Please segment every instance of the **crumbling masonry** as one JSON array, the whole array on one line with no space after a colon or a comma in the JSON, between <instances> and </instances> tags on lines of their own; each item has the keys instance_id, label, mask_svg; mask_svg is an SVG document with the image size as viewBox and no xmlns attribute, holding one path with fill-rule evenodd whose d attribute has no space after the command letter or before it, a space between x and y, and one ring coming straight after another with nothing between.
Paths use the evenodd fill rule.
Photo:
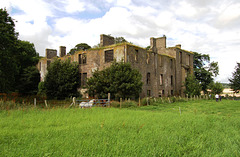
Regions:
<instances>
[{"instance_id":1,"label":"crumbling masonry","mask_svg":"<svg viewBox=\"0 0 240 157\"><path fill-rule=\"evenodd\" d=\"M60 46L59 58L62 60L70 59L71 61L78 62L79 66L79 71L81 78L81 86L80 91L83 93L87 90L83 88L86 84L86 79L92 76L93 72L98 69L101 70L111 65L111 63L114 59L117 61L129 62L133 68L137 69L141 73L143 85L142 90L139 97L144 97L149 96L154 97L171 96L176 95L184 96L184 83L188 73L193 73L193 54L192 52L181 49L181 45L177 45L174 47L166 47L166 36L158 38L150 38L150 49L148 50L129 43L114 44L114 38L103 34L100 37L100 48L91 49L84 51L79 51L72 55L66 55L66 47ZM40 72L41 76L41 81L43 81L45 76L47 72L47 67L57 56L57 50L46 49L46 57L41 59L38 64L38 68Z\"/></svg>"}]
</instances>

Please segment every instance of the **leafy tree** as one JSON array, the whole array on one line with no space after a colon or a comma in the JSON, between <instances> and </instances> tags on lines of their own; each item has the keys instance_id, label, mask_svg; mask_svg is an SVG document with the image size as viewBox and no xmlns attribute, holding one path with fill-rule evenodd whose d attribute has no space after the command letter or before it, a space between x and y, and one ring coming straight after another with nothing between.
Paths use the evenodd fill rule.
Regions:
<instances>
[{"instance_id":1,"label":"leafy tree","mask_svg":"<svg viewBox=\"0 0 240 157\"><path fill-rule=\"evenodd\" d=\"M229 78L230 84L231 89L232 89L236 92L238 92L240 89L240 63L237 63L236 68L235 66L235 70L232 74L232 78Z\"/></svg>"},{"instance_id":2,"label":"leafy tree","mask_svg":"<svg viewBox=\"0 0 240 157\"><path fill-rule=\"evenodd\" d=\"M124 37L115 37L114 42L115 40L115 44L121 43L128 42Z\"/></svg>"},{"instance_id":3,"label":"leafy tree","mask_svg":"<svg viewBox=\"0 0 240 157\"><path fill-rule=\"evenodd\" d=\"M217 76L219 72L218 63L216 62L210 62L210 58L209 55L197 53L198 52L194 52L194 63L193 61L194 69L194 74L196 78L200 83L202 87L202 91L203 89L204 93L206 93L209 85L213 82L214 78L212 78Z\"/></svg>"},{"instance_id":4,"label":"leafy tree","mask_svg":"<svg viewBox=\"0 0 240 157\"><path fill-rule=\"evenodd\" d=\"M18 33L15 32L15 25L14 21L9 15L6 10L7 9L0 9L0 64L0 92L22 91L22 84L21 80L23 80L26 78L20 78L25 76L24 72L26 68L37 65L38 60L38 54L35 49L33 44L29 42L25 41L18 40ZM25 90L24 93L26 92Z\"/></svg>"},{"instance_id":5,"label":"leafy tree","mask_svg":"<svg viewBox=\"0 0 240 157\"><path fill-rule=\"evenodd\" d=\"M45 78L44 84L46 92L47 97L50 99L54 98L59 99L63 99L67 97L74 96L79 96L77 89L79 86L80 81L79 76L78 68L78 64L74 63L71 63L70 60L62 61L58 59L51 63L49 67L47 68L48 72Z\"/></svg>"},{"instance_id":6,"label":"leafy tree","mask_svg":"<svg viewBox=\"0 0 240 157\"><path fill-rule=\"evenodd\" d=\"M95 95L100 98L107 98L107 94L111 92L111 97L114 99L135 97L139 96L140 91L141 93L143 83L141 81L141 74L136 69L132 69L130 63L128 63L118 62L114 61L111 66L101 71L96 71L94 72L92 77L87 80L87 86L88 92L90 96L95 96Z\"/></svg>"},{"instance_id":7,"label":"leafy tree","mask_svg":"<svg viewBox=\"0 0 240 157\"><path fill-rule=\"evenodd\" d=\"M19 34L15 32L15 24L13 20L9 15L6 10L7 9L0 9L0 56L0 92L6 92L14 90L15 76L16 73L18 73L17 65L14 57L15 53L14 51L15 45L17 41L18 35Z\"/></svg>"},{"instance_id":8,"label":"leafy tree","mask_svg":"<svg viewBox=\"0 0 240 157\"><path fill-rule=\"evenodd\" d=\"M210 85L211 93L215 95L216 94L221 94L222 93L224 88L222 84L218 82L214 83L216 82L212 82Z\"/></svg>"},{"instance_id":9,"label":"leafy tree","mask_svg":"<svg viewBox=\"0 0 240 157\"><path fill-rule=\"evenodd\" d=\"M200 95L201 93L200 94L201 90L201 86L199 82L195 77L194 75L189 74L187 78L186 77L185 85L186 89L185 90L185 94L188 94L188 96Z\"/></svg>"},{"instance_id":10,"label":"leafy tree","mask_svg":"<svg viewBox=\"0 0 240 157\"><path fill-rule=\"evenodd\" d=\"M21 75L19 83L19 92L25 94L37 94L38 89L38 85L40 81L40 74L37 68L35 67L37 66L28 66L28 67L24 69L22 74Z\"/></svg>"},{"instance_id":11,"label":"leafy tree","mask_svg":"<svg viewBox=\"0 0 240 157\"><path fill-rule=\"evenodd\" d=\"M72 55L77 51L82 50L86 50L91 48L92 47L85 43L79 43L81 44L77 44L74 48L71 49L69 53Z\"/></svg>"}]
</instances>

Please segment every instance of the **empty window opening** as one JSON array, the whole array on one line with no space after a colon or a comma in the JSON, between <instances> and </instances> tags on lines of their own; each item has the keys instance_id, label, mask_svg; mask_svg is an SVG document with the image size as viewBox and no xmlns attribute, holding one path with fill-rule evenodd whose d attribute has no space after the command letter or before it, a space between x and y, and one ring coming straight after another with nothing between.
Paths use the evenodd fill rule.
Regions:
<instances>
[{"instance_id":1,"label":"empty window opening","mask_svg":"<svg viewBox=\"0 0 240 157\"><path fill-rule=\"evenodd\" d=\"M147 73L147 84L150 84L150 73Z\"/></svg>"},{"instance_id":2,"label":"empty window opening","mask_svg":"<svg viewBox=\"0 0 240 157\"><path fill-rule=\"evenodd\" d=\"M138 62L138 51L139 50L135 49L135 61Z\"/></svg>"},{"instance_id":3,"label":"empty window opening","mask_svg":"<svg viewBox=\"0 0 240 157\"><path fill-rule=\"evenodd\" d=\"M113 50L109 50L105 51L105 62L109 62L113 61L114 57L113 56Z\"/></svg>"},{"instance_id":4,"label":"empty window opening","mask_svg":"<svg viewBox=\"0 0 240 157\"><path fill-rule=\"evenodd\" d=\"M147 96L150 97L151 95L151 90L147 90Z\"/></svg>"},{"instance_id":5,"label":"empty window opening","mask_svg":"<svg viewBox=\"0 0 240 157\"><path fill-rule=\"evenodd\" d=\"M173 59L170 59L170 68L173 69Z\"/></svg>"},{"instance_id":6,"label":"empty window opening","mask_svg":"<svg viewBox=\"0 0 240 157\"><path fill-rule=\"evenodd\" d=\"M173 75L171 75L171 85L173 85Z\"/></svg>"},{"instance_id":7,"label":"empty window opening","mask_svg":"<svg viewBox=\"0 0 240 157\"><path fill-rule=\"evenodd\" d=\"M173 96L173 90L171 90L171 96Z\"/></svg>"},{"instance_id":8,"label":"empty window opening","mask_svg":"<svg viewBox=\"0 0 240 157\"><path fill-rule=\"evenodd\" d=\"M180 52L180 64L182 64L182 52Z\"/></svg>"},{"instance_id":9,"label":"empty window opening","mask_svg":"<svg viewBox=\"0 0 240 157\"><path fill-rule=\"evenodd\" d=\"M78 60L79 64L86 64L87 62L87 55L85 54L79 54L79 56Z\"/></svg>"}]
</instances>

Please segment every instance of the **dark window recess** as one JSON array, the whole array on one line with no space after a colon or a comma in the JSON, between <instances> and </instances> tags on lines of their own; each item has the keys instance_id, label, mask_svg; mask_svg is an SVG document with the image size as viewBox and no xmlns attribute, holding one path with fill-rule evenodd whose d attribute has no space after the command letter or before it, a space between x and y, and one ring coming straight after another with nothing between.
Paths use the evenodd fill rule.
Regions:
<instances>
[{"instance_id":1,"label":"dark window recess","mask_svg":"<svg viewBox=\"0 0 240 157\"><path fill-rule=\"evenodd\" d=\"M79 64L86 64L87 62L87 55L85 54L79 54L79 59L78 60Z\"/></svg>"},{"instance_id":2,"label":"dark window recess","mask_svg":"<svg viewBox=\"0 0 240 157\"><path fill-rule=\"evenodd\" d=\"M171 75L171 85L173 85L173 75Z\"/></svg>"},{"instance_id":3,"label":"dark window recess","mask_svg":"<svg viewBox=\"0 0 240 157\"><path fill-rule=\"evenodd\" d=\"M151 95L151 90L147 90L147 96L150 97Z\"/></svg>"},{"instance_id":4,"label":"dark window recess","mask_svg":"<svg viewBox=\"0 0 240 157\"><path fill-rule=\"evenodd\" d=\"M87 78L87 73L83 73L82 76L82 86L86 86Z\"/></svg>"},{"instance_id":5,"label":"dark window recess","mask_svg":"<svg viewBox=\"0 0 240 157\"><path fill-rule=\"evenodd\" d=\"M51 61L49 60L47 60L47 67L49 67L51 63Z\"/></svg>"},{"instance_id":6,"label":"dark window recess","mask_svg":"<svg viewBox=\"0 0 240 157\"><path fill-rule=\"evenodd\" d=\"M182 52L180 52L180 64L182 64Z\"/></svg>"},{"instance_id":7,"label":"dark window recess","mask_svg":"<svg viewBox=\"0 0 240 157\"><path fill-rule=\"evenodd\" d=\"M147 84L150 84L150 73L147 73Z\"/></svg>"},{"instance_id":8,"label":"dark window recess","mask_svg":"<svg viewBox=\"0 0 240 157\"><path fill-rule=\"evenodd\" d=\"M171 96L173 96L173 90L171 90Z\"/></svg>"},{"instance_id":9,"label":"dark window recess","mask_svg":"<svg viewBox=\"0 0 240 157\"><path fill-rule=\"evenodd\" d=\"M78 57L79 64L82 64L82 54L79 54L79 59Z\"/></svg>"},{"instance_id":10,"label":"dark window recess","mask_svg":"<svg viewBox=\"0 0 240 157\"><path fill-rule=\"evenodd\" d=\"M139 50L135 49L135 61L138 62L138 51Z\"/></svg>"},{"instance_id":11,"label":"dark window recess","mask_svg":"<svg viewBox=\"0 0 240 157\"><path fill-rule=\"evenodd\" d=\"M172 70L173 66L173 59L170 59L170 67Z\"/></svg>"},{"instance_id":12,"label":"dark window recess","mask_svg":"<svg viewBox=\"0 0 240 157\"><path fill-rule=\"evenodd\" d=\"M162 96L164 96L165 92L164 94L164 90L162 90Z\"/></svg>"},{"instance_id":13,"label":"dark window recess","mask_svg":"<svg viewBox=\"0 0 240 157\"><path fill-rule=\"evenodd\" d=\"M105 52L105 62L109 62L113 61L113 57L114 59L113 54L113 50L108 50L106 51Z\"/></svg>"}]
</instances>

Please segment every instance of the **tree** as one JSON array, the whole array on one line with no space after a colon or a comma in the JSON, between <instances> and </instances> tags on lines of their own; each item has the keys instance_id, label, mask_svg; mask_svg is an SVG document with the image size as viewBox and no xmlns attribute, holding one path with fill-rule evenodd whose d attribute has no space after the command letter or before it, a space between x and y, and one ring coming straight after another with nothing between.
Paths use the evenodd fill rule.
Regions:
<instances>
[{"instance_id":1,"label":"tree","mask_svg":"<svg viewBox=\"0 0 240 157\"><path fill-rule=\"evenodd\" d=\"M232 78L229 78L231 90L232 89L234 90L232 91L239 92L240 88L240 63L237 63L236 68L235 66L235 70L232 74Z\"/></svg>"},{"instance_id":2,"label":"tree","mask_svg":"<svg viewBox=\"0 0 240 157\"><path fill-rule=\"evenodd\" d=\"M201 86L199 82L195 77L194 75L189 74L187 78L186 77L185 85L186 89L185 90L185 94L188 94L188 96L200 95L201 93Z\"/></svg>"},{"instance_id":3,"label":"tree","mask_svg":"<svg viewBox=\"0 0 240 157\"><path fill-rule=\"evenodd\" d=\"M35 67L37 66L28 66L28 67L24 69L22 74L21 75L19 83L19 92L25 94L37 94L38 89L38 85L40 81L40 74L37 68Z\"/></svg>"},{"instance_id":4,"label":"tree","mask_svg":"<svg viewBox=\"0 0 240 157\"><path fill-rule=\"evenodd\" d=\"M81 44L77 44L74 48L71 49L69 53L72 55L77 51L82 50L86 50L91 48L92 47L85 43L79 43Z\"/></svg>"},{"instance_id":5,"label":"tree","mask_svg":"<svg viewBox=\"0 0 240 157\"><path fill-rule=\"evenodd\" d=\"M107 94L110 93L112 98L115 99L124 98L122 99L133 97L138 97L140 92L141 92L143 83L142 84L141 77L142 77L138 70L134 69L132 69L130 63L128 63L118 62L114 61L111 66L101 71L96 71L94 72L92 77L87 80L87 86L88 92L90 96L96 96L100 98L107 98Z\"/></svg>"},{"instance_id":6,"label":"tree","mask_svg":"<svg viewBox=\"0 0 240 157\"><path fill-rule=\"evenodd\" d=\"M16 62L14 56L13 58L15 52L14 51L15 45L17 41L18 35L19 34L15 32L15 24L13 20L9 15L6 10L7 9L0 9L0 56L0 92L8 92L14 90L15 80L15 75L18 71Z\"/></svg>"},{"instance_id":7,"label":"tree","mask_svg":"<svg viewBox=\"0 0 240 157\"><path fill-rule=\"evenodd\" d=\"M114 42L115 40L115 44L121 43L128 42L124 37L115 37Z\"/></svg>"},{"instance_id":8,"label":"tree","mask_svg":"<svg viewBox=\"0 0 240 157\"><path fill-rule=\"evenodd\" d=\"M18 33L15 32L15 25L14 21L9 15L5 9L0 9L0 64L0 92L7 92L22 91L22 84L21 80L23 80L26 78L21 78L22 76L24 77L25 75L24 71L29 67L34 66L37 64L39 56L35 49L34 44L30 43L30 42L18 40ZM29 79L25 80L26 81ZM25 90L24 93L26 92Z\"/></svg>"},{"instance_id":9,"label":"tree","mask_svg":"<svg viewBox=\"0 0 240 157\"><path fill-rule=\"evenodd\" d=\"M197 53L198 52L194 52L194 63L193 61L194 74L196 78L200 83L202 87L202 91L203 89L204 93L206 93L209 85L213 82L214 78L212 78L217 76L219 72L218 63L216 62L210 62L210 58L209 55Z\"/></svg>"},{"instance_id":10,"label":"tree","mask_svg":"<svg viewBox=\"0 0 240 157\"><path fill-rule=\"evenodd\" d=\"M46 92L47 97L50 99L56 98L57 99L63 99L67 97L74 96L79 96L77 89L79 86L80 81L79 76L78 68L78 64L74 63L71 63L70 60L62 61L58 59L51 63L49 67L47 68L48 72L45 78L44 84Z\"/></svg>"},{"instance_id":11,"label":"tree","mask_svg":"<svg viewBox=\"0 0 240 157\"><path fill-rule=\"evenodd\" d=\"M210 85L211 92L213 95L217 94L221 94L222 93L224 88L222 84L218 82L214 83L216 82L212 82Z\"/></svg>"}]
</instances>

